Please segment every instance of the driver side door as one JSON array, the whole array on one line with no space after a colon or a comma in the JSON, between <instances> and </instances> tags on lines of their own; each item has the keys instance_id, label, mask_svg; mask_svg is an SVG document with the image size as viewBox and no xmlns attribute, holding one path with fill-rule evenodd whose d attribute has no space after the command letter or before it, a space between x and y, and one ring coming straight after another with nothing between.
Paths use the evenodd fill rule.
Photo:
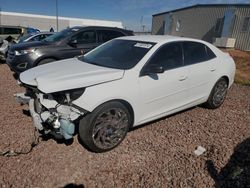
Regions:
<instances>
[{"instance_id":1,"label":"driver side door","mask_svg":"<svg viewBox=\"0 0 250 188\"><path fill-rule=\"evenodd\" d=\"M143 118L138 121L141 123L155 119L171 113L173 111L177 111L187 104L187 83L188 79L187 74L187 67L184 66L183 61L183 53L182 46L181 42L175 42L164 45L154 53L149 61L143 68L141 74L139 78L139 84L141 95L141 104L143 104L142 109L140 116ZM150 67L158 65L164 69L164 73L150 73ZM144 71L148 69L147 74L143 74L143 70Z\"/></svg>"}]
</instances>

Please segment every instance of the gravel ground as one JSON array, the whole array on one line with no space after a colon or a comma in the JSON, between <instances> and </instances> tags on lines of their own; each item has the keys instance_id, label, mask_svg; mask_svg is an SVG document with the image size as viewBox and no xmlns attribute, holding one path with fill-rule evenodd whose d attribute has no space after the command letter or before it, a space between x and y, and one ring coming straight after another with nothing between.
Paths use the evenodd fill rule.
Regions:
<instances>
[{"instance_id":1,"label":"gravel ground","mask_svg":"<svg viewBox=\"0 0 250 188\"><path fill-rule=\"evenodd\" d=\"M88 151L80 145L76 136L71 146L63 143L57 143L54 139L42 140L29 152L34 144L34 130L31 119L26 114L27 107L18 105L14 100L13 94L22 90L17 84L8 68L5 64L0 64L0 99L1 103L0 114L0 152L5 154L28 153L9 157L0 155L0 187L70 187L69 184L79 187L192 187L211 187L220 185L227 178L243 186L250 186L250 160L250 140L250 87L237 85L233 85L224 104L219 109L210 110L199 107L193 108L186 111L151 123L129 132L122 144L112 151L101 154L96 154ZM199 157L193 154L198 145L205 147L207 151ZM242 161L248 161L248 168L240 166ZM233 172L233 176L226 176L227 172ZM239 153L241 157L237 157Z\"/></svg>"}]
</instances>

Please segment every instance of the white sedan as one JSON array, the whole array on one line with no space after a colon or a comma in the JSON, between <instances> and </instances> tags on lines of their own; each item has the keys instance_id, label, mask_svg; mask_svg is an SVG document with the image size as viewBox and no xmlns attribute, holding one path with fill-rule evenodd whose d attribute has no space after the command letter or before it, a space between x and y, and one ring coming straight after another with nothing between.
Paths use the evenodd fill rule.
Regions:
<instances>
[{"instance_id":1,"label":"white sedan","mask_svg":"<svg viewBox=\"0 0 250 188\"><path fill-rule=\"evenodd\" d=\"M51 133L59 137L70 139L77 131L84 145L94 152L104 152L112 149L122 142L130 128L203 103L210 108L217 108L223 103L228 89L234 81L235 69L235 64L232 58L209 43L199 40L169 36L130 36L115 39L104 44L84 55L77 58L68 59L36 67L25 72L20 75L20 81L27 90L26 95L16 95L20 102L29 101L29 107L35 126L45 134ZM81 121L78 126L77 120Z\"/></svg>"}]
</instances>

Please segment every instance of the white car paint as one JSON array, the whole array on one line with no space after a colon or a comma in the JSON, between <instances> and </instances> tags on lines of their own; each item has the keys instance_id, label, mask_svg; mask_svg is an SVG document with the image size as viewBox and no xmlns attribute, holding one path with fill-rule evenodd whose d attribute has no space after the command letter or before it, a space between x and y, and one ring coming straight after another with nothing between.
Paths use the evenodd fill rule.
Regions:
<instances>
[{"instance_id":1,"label":"white car paint","mask_svg":"<svg viewBox=\"0 0 250 188\"><path fill-rule=\"evenodd\" d=\"M71 103L90 112L103 103L113 100L123 100L130 104L133 110L134 116L134 126L159 118L202 103L206 102L213 87L218 79L225 75L229 80L229 87L233 83L235 71L235 65L233 60L229 55L224 53L209 43L199 40L179 37L165 36L131 36L118 38L124 40L132 40L156 43L143 58L139 61L137 65L131 69L127 70L121 70L101 67L81 62L75 58L40 66L29 70L20 75L21 82L38 87L38 89L45 93L50 93L78 88L85 87L85 91L81 97ZM194 41L202 43L208 46L214 53L217 57L208 61L165 71L164 73L155 75L157 78L150 76L140 76L140 72L145 64L158 48L165 44L177 41Z\"/></svg>"},{"instance_id":2,"label":"white car paint","mask_svg":"<svg viewBox=\"0 0 250 188\"><path fill-rule=\"evenodd\" d=\"M51 93L59 91L69 90L70 89L81 88L114 80L121 79L124 73L124 70L106 68L86 63L79 61L76 57L71 59L67 59L59 62L54 62L49 64L45 64L26 71L25 74L20 74L20 80L24 83L29 84L27 85L37 86L39 90L45 93Z\"/></svg>"}]
</instances>

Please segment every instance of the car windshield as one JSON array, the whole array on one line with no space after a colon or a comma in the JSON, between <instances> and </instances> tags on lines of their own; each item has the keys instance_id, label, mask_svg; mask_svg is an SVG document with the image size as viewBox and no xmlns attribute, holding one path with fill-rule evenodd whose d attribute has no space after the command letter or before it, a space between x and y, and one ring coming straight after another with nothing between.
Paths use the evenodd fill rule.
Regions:
<instances>
[{"instance_id":1,"label":"car windshield","mask_svg":"<svg viewBox=\"0 0 250 188\"><path fill-rule=\"evenodd\" d=\"M48 37L43 40L43 41L50 42L57 42L72 34L73 33L77 32L78 30L79 32L79 28L69 28L64 30L63 30Z\"/></svg>"},{"instance_id":2,"label":"car windshield","mask_svg":"<svg viewBox=\"0 0 250 188\"><path fill-rule=\"evenodd\" d=\"M106 67L127 70L125 69L130 69L136 65L145 55L155 44L156 43L149 42L145 42L130 40L125 40L117 39L106 43L98 48L83 56L79 57L79 61L80 60L87 63L94 64L100 66Z\"/></svg>"},{"instance_id":3,"label":"car windshield","mask_svg":"<svg viewBox=\"0 0 250 188\"><path fill-rule=\"evenodd\" d=\"M18 39L19 43L23 42L27 39L33 35L29 34L26 34L28 35L25 35L21 37Z\"/></svg>"}]
</instances>

